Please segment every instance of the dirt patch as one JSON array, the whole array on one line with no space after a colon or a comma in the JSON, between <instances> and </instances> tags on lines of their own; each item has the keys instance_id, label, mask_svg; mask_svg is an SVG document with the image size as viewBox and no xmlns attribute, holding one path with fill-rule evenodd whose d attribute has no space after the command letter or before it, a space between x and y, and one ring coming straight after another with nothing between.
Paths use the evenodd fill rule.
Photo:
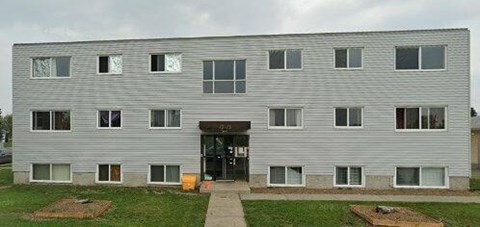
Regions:
<instances>
[{"instance_id":1,"label":"dirt patch","mask_svg":"<svg viewBox=\"0 0 480 227\"><path fill-rule=\"evenodd\" d=\"M429 217L421 213L413 211L407 208L399 207L394 207L394 212L386 214L377 213L374 206L351 205L351 211L359 216L365 220L373 226L385 226L412 227L416 226L429 227L443 227L443 223Z\"/></svg>"},{"instance_id":2,"label":"dirt patch","mask_svg":"<svg viewBox=\"0 0 480 227\"><path fill-rule=\"evenodd\" d=\"M425 189L399 189L379 190L357 189L349 188L327 189L319 189L297 188L251 188L251 193L261 193L284 194L357 194L380 195L424 195L447 196L480 196L480 192L468 191L443 190Z\"/></svg>"},{"instance_id":3,"label":"dirt patch","mask_svg":"<svg viewBox=\"0 0 480 227\"><path fill-rule=\"evenodd\" d=\"M80 203L75 199L62 199L46 207L34 212L31 218L37 219L60 218L86 219L92 219L98 217L105 212L111 207L111 201L101 200L94 200L88 203Z\"/></svg>"}]
</instances>

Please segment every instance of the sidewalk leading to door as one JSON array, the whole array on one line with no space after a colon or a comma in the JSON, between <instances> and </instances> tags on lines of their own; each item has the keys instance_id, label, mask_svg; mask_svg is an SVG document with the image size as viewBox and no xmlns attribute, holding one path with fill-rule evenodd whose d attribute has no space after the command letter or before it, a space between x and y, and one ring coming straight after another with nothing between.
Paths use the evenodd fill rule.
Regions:
<instances>
[{"instance_id":1,"label":"sidewalk leading to door","mask_svg":"<svg viewBox=\"0 0 480 227\"><path fill-rule=\"evenodd\" d=\"M239 194L235 193L221 193L215 192L211 194L206 217L205 226L208 227L225 226L242 227L246 227L246 221L245 221L243 209Z\"/></svg>"},{"instance_id":2,"label":"sidewalk leading to door","mask_svg":"<svg viewBox=\"0 0 480 227\"><path fill-rule=\"evenodd\" d=\"M240 195L241 200L305 200L338 201L372 201L395 202L434 202L457 203L480 203L480 196L429 196L407 195L371 195L349 194L278 194L256 193L252 193L248 194L244 194Z\"/></svg>"}]
</instances>

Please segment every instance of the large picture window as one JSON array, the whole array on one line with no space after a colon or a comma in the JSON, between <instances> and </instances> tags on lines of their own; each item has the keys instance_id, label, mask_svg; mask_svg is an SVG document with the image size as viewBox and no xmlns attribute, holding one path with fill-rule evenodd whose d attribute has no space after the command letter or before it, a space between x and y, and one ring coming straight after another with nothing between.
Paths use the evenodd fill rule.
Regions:
<instances>
[{"instance_id":1,"label":"large picture window","mask_svg":"<svg viewBox=\"0 0 480 227\"><path fill-rule=\"evenodd\" d=\"M164 110L151 110L150 113L150 127L153 128L181 128L181 110L177 109L168 109Z\"/></svg>"},{"instance_id":2,"label":"large picture window","mask_svg":"<svg viewBox=\"0 0 480 227\"><path fill-rule=\"evenodd\" d=\"M303 168L299 166L270 166L269 169L269 184L273 186L302 186L304 185L304 181Z\"/></svg>"},{"instance_id":3,"label":"large picture window","mask_svg":"<svg viewBox=\"0 0 480 227\"><path fill-rule=\"evenodd\" d=\"M357 107L353 107L355 108L335 108L335 127L342 128L362 128L363 126L363 108Z\"/></svg>"},{"instance_id":4,"label":"large picture window","mask_svg":"<svg viewBox=\"0 0 480 227\"><path fill-rule=\"evenodd\" d=\"M122 175L121 166L120 164L100 164L99 166L98 164L97 178L97 182L104 183L121 183L122 179Z\"/></svg>"},{"instance_id":5,"label":"large picture window","mask_svg":"<svg viewBox=\"0 0 480 227\"><path fill-rule=\"evenodd\" d=\"M434 70L445 69L446 62L445 53L446 46L421 46L417 47L396 47L395 52L395 70Z\"/></svg>"},{"instance_id":6,"label":"large picture window","mask_svg":"<svg viewBox=\"0 0 480 227\"><path fill-rule=\"evenodd\" d=\"M349 69L362 68L362 62L363 58L362 55L363 49L361 48L336 48L335 51L335 68L338 69Z\"/></svg>"},{"instance_id":7,"label":"large picture window","mask_svg":"<svg viewBox=\"0 0 480 227\"><path fill-rule=\"evenodd\" d=\"M154 183L175 184L179 184L180 182L180 166L176 165L150 165L149 183Z\"/></svg>"},{"instance_id":8,"label":"large picture window","mask_svg":"<svg viewBox=\"0 0 480 227\"><path fill-rule=\"evenodd\" d=\"M32 111L32 131L71 131L70 115L70 111L66 110L60 111Z\"/></svg>"},{"instance_id":9,"label":"large picture window","mask_svg":"<svg viewBox=\"0 0 480 227\"><path fill-rule=\"evenodd\" d=\"M150 72L181 72L182 68L182 55L179 53L169 53L165 54L154 54L150 55Z\"/></svg>"},{"instance_id":10,"label":"large picture window","mask_svg":"<svg viewBox=\"0 0 480 227\"><path fill-rule=\"evenodd\" d=\"M446 168L442 167L396 167L396 179L395 186L400 187L447 187L446 180Z\"/></svg>"},{"instance_id":11,"label":"large picture window","mask_svg":"<svg viewBox=\"0 0 480 227\"><path fill-rule=\"evenodd\" d=\"M303 126L303 109L299 108L270 108L269 111L269 128L302 128Z\"/></svg>"},{"instance_id":12,"label":"large picture window","mask_svg":"<svg viewBox=\"0 0 480 227\"><path fill-rule=\"evenodd\" d=\"M120 110L102 110L98 111L98 128L109 128L118 129L122 127L122 115Z\"/></svg>"},{"instance_id":13,"label":"large picture window","mask_svg":"<svg viewBox=\"0 0 480 227\"><path fill-rule=\"evenodd\" d=\"M32 168L31 179L32 182L42 182L63 183L70 183L71 181L71 169L70 164L32 164Z\"/></svg>"},{"instance_id":14,"label":"large picture window","mask_svg":"<svg viewBox=\"0 0 480 227\"><path fill-rule=\"evenodd\" d=\"M122 55L110 55L108 56L99 56L98 59L98 73L101 74L121 74L123 69L123 62Z\"/></svg>"},{"instance_id":15,"label":"large picture window","mask_svg":"<svg viewBox=\"0 0 480 227\"><path fill-rule=\"evenodd\" d=\"M32 77L35 78L63 78L70 77L71 72L70 69L70 65L71 57L46 57L44 58L33 58L33 62Z\"/></svg>"},{"instance_id":16,"label":"large picture window","mask_svg":"<svg viewBox=\"0 0 480 227\"><path fill-rule=\"evenodd\" d=\"M404 108L396 108L396 129L399 130L446 130L446 107L406 107Z\"/></svg>"},{"instance_id":17,"label":"large picture window","mask_svg":"<svg viewBox=\"0 0 480 227\"><path fill-rule=\"evenodd\" d=\"M269 69L282 69L286 70L291 69L302 69L302 51L300 50L270 50L269 53Z\"/></svg>"},{"instance_id":18,"label":"large picture window","mask_svg":"<svg viewBox=\"0 0 480 227\"><path fill-rule=\"evenodd\" d=\"M362 186L364 185L363 178L363 169L362 167L350 166L346 166L342 167L336 167L335 170L335 184L336 186L347 187L349 186L354 187Z\"/></svg>"},{"instance_id":19,"label":"large picture window","mask_svg":"<svg viewBox=\"0 0 480 227\"><path fill-rule=\"evenodd\" d=\"M203 93L246 93L246 60L216 60L214 61L203 61Z\"/></svg>"}]
</instances>

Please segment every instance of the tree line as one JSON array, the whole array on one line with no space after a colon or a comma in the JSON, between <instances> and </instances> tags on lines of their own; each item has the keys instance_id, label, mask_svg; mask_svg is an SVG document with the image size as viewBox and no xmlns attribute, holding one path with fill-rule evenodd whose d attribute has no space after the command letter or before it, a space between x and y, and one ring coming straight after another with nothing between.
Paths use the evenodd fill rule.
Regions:
<instances>
[{"instance_id":1,"label":"tree line","mask_svg":"<svg viewBox=\"0 0 480 227\"><path fill-rule=\"evenodd\" d=\"M12 118L12 114L9 114L4 116L2 115L2 111L0 108L0 141L4 139L5 139L5 142L9 142L12 138L13 128Z\"/></svg>"}]
</instances>

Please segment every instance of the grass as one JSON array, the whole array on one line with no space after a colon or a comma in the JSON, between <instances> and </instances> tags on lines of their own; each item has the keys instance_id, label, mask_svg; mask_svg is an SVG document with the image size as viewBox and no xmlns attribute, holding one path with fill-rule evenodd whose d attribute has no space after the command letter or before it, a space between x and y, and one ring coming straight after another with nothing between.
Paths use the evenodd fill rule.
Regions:
<instances>
[{"instance_id":1,"label":"grass","mask_svg":"<svg viewBox=\"0 0 480 227\"><path fill-rule=\"evenodd\" d=\"M480 191L480 179L478 178L471 178L470 181L470 190L473 191Z\"/></svg>"},{"instance_id":2,"label":"grass","mask_svg":"<svg viewBox=\"0 0 480 227\"><path fill-rule=\"evenodd\" d=\"M0 226L115 226L203 226L208 203L209 196L192 193L184 193L176 189L156 188L99 187L87 187L63 185L14 185L0 190ZM97 220L75 220L71 219L59 220L29 220L27 215L59 199L70 197L108 200L112 201L113 207ZM12 177L11 170L0 169L0 185L11 185Z\"/></svg>"},{"instance_id":3,"label":"grass","mask_svg":"<svg viewBox=\"0 0 480 227\"><path fill-rule=\"evenodd\" d=\"M6 147L12 147L12 140L7 141L9 142L4 143L4 147L8 148Z\"/></svg>"},{"instance_id":4,"label":"grass","mask_svg":"<svg viewBox=\"0 0 480 227\"><path fill-rule=\"evenodd\" d=\"M366 223L355 215L349 209L349 205L354 204L381 205L408 207L425 214L435 219L443 221L446 226L480 226L480 204L432 203L401 203L383 202L379 203L365 202L324 201L242 201L244 208L246 219L249 226L366 226Z\"/></svg>"}]
</instances>

